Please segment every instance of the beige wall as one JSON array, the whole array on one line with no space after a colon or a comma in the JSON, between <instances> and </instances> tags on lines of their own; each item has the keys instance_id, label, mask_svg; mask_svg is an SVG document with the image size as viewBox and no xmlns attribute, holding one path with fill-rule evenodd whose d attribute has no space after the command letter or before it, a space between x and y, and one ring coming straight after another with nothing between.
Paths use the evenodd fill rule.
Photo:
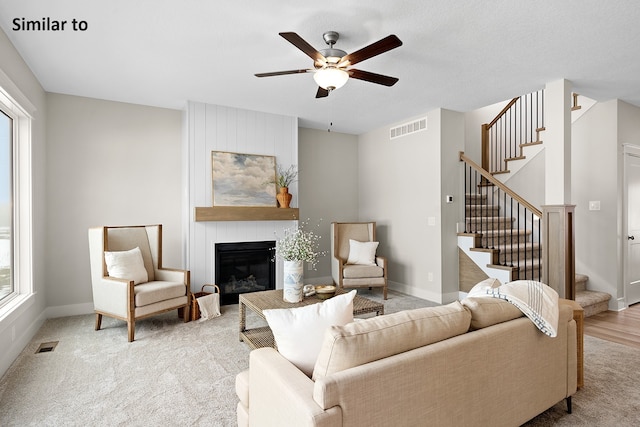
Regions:
<instances>
[{"instance_id":1,"label":"beige wall","mask_svg":"<svg viewBox=\"0 0 640 427\"><path fill-rule=\"evenodd\" d=\"M0 375L2 375L40 327L45 319L44 314L47 294L45 268L45 248L46 236L45 223L46 211L45 200L46 142L45 138L46 120L46 96L44 90L4 33L0 29L0 69L17 89L36 108L33 114L31 156L33 175L32 188L33 284L35 293L31 299L0 321ZM5 88L15 98L20 98L19 94L9 88Z\"/></svg>"},{"instance_id":2,"label":"beige wall","mask_svg":"<svg viewBox=\"0 0 640 427\"><path fill-rule=\"evenodd\" d=\"M163 224L163 262L166 267L182 268L181 191L182 186L181 151L181 112L179 111L56 94L47 94L48 123L47 127L46 238L47 304L49 317L61 316L92 311L92 298L88 254L87 229L93 226L108 225Z\"/></svg>"},{"instance_id":3,"label":"beige wall","mask_svg":"<svg viewBox=\"0 0 640 427\"><path fill-rule=\"evenodd\" d=\"M315 270L305 270L305 280L310 279L315 282L326 280L331 281L330 248L330 223L336 221L358 221L358 136L304 128L300 128L298 136L299 140L299 196L300 218L308 222L321 237L320 250L327 251L327 256L321 257Z\"/></svg>"},{"instance_id":4,"label":"beige wall","mask_svg":"<svg viewBox=\"0 0 640 427\"><path fill-rule=\"evenodd\" d=\"M428 113L428 129L393 140L389 140L389 127L401 124L395 124L361 135L359 139L359 214L361 220L376 220L378 225L379 253L388 257L390 286L401 291L437 302L444 302L458 297L457 270L456 233L457 209L462 200L460 196L458 151L464 146L464 115L445 110L435 110ZM454 194L454 204L443 207L445 194ZM456 211L456 215L448 216L450 211Z\"/></svg>"}]
</instances>

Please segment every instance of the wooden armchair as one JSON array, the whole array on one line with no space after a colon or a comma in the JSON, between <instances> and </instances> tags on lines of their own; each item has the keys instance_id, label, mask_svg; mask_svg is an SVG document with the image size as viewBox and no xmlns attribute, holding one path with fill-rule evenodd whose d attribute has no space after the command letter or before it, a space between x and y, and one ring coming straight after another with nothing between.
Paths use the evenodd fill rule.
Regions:
<instances>
[{"instance_id":1,"label":"wooden armchair","mask_svg":"<svg viewBox=\"0 0 640 427\"><path fill-rule=\"evenodd\" d=\"M95 330L100 330L103 315L127 321L129 342L134 341L135 320L144 318L180 308L184 309L184 321L188 322L191 295L189 271L162 268L162 225L145 225L141 226L105 227L90 228L88 232L94 307L96 315Z\"/></svg>"},{"instance_id":2,"label":"wooden armchair","mask_svg":"<svg viewBox=\"0 0 640 427\"><path fill-rule=\"evenodd\" d=\"M331 246L332 250L331 267L333 280L336 285L342 288L375 287L382 287L384 299L387 300L387 259L376 254L377 243L375 234L376 222L343 223L333 222L331 228ZM363 261L362 259L350 262L350 255L354 255L350 244L350 240L359 243L372 243L369 259Z\"/></svg>"}]
</instances>

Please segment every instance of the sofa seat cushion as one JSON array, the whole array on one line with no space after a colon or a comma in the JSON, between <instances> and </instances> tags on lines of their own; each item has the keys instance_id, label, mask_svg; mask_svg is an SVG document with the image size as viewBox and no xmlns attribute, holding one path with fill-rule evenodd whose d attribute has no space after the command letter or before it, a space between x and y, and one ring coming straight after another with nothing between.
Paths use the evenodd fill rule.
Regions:
<instances>
[{"instance_id":1,"label":"sofa seat cushion","mask_svg":"<svg viewBox=\"0 0 640 427\"><path fill-rule=\"evenodd\" d=\"M461 304L471 312L471 330L475 330L480 329L500 323L515 319L524 315L519 309L512 304L504 300L494 298L480 297L469 297L462 300Z\"/></svg>"},{"instance_id":2,"label":"sofa seat cushion","mask_svg":"<svg viewBox=\"0 0 640 427\"><path fill-rule=\"evenodd\" d=\"M186 295L186 287L184 283L178 282L156 281L152 281L142 284L136 285L134 289L135 295L135 306L140 307L167 300L180 297Z\"/></svg>"},{"instance_id":3,"label":"sofa seat cushion","mask_svg":"<svg viewBox=\"0 0 640 427\"><path fill-rule=\"evenodd\" d=\"M444 306L423 308L398 312L389 315L379 316L341 326L334 326L325 332L324 340L313 371L313 381L318 380L334 373L420 347L465 333L469 330L471 315L458 301Z\"/></svg>"},{"instance_id":4,"label":"sofa seat cushion","mask_svg":"<svg viewBox=\"0 0 640 427\"><path fill-rule=\"evenodd\" d=\"M374 264L375 265L345 265L343 269L343 276L345 279L354 278L375 278L384 276L384 272L382 268Z\"/></svg>"}]
</instances>

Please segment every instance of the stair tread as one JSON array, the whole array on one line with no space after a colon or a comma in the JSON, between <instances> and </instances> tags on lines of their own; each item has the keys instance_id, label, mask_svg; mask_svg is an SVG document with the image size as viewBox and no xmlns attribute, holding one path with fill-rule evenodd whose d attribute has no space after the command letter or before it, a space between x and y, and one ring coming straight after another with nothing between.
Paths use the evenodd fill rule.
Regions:
<instances>
[{"instance_id":1,"label":"stair tread","mask_svg":"<svg viewBox=\"0 0 640 427\"><path fill-rule=\"evenodd\" d=\"M577 301L580 296L580 299L594 299L598 298L602 300L603 301L608 301L611 297L611 295L605 292L600 291L588 290L582 290L576 292L576 299Z\"/></svg>"},{"instance_id":2,"label":"stair tread","mask_svg":"<svg viewBox=\"0 0 640 427\"><path fill-rule=\"evenodd\" d=\"M576 273L575 276L575 281L578 282L585 282L589 280L589 276L580 273Z\"/></svg>"},{"instance_id":3,"label":"stair tread","mask_svg":"<svg viewBox=\"0 0 640 427\"><path fill-rule=\"evenodd\" d=\"M521 156L506 158L503 160L507 162L510 161L521 160L526 159L526 156L523 155Z\"/></svg>"}]
</instances>

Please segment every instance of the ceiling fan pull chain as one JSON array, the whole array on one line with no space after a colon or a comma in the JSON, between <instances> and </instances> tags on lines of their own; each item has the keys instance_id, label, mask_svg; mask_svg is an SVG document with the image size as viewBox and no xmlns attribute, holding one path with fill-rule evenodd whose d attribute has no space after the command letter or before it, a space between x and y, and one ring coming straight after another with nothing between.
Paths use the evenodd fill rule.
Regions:
<instances>
[{"instance_id":1,"label":"ceiling fan pull chain","mask_svg":"<svg viewBox=\"0 0 640 427\"><path fill-rule=\"evenodd\" d=\"M328 127L327 131L330 132L333 125L332 119L333 107L333 98L335 97L329 97L328 102Z\"/></svg>"}]
</instances>

